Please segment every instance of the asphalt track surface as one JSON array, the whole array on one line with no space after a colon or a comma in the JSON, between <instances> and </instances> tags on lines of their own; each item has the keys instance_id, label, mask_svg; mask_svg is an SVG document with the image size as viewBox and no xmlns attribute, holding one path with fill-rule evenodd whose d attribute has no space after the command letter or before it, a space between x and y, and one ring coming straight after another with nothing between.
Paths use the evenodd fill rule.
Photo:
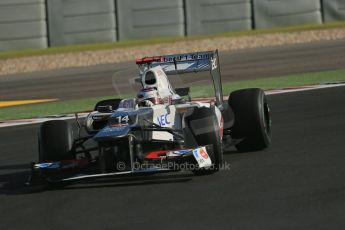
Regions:
<instances>
[{"instance_id":1,"label":"asphalt track surface","mask_svg":"<svg viewBox=\"0 0 345 230\"><path fill-rule=\"evenodd\" d=\"M108 96L121 93L126 94L131 90L128 77L135 76L136 71L132 72L123 71L129 68L136 69L134 62L126 63L103 65L84 68L75 68L35 73L21 74L5 76L0 76L0 101L15 100L51 98L68 99L75 99L102 96ZM320 42L314 43L271 47L240 50L231 52L221 52L220 55L222 76L224 81L253 79L299 73L339 69L343 69L345 65L345 40L335 40L337 41ZM187 78L193 81L198 80L199 74L192 78ZM184 85L186 78L181 78L181 85ZM137 92L135 88L132 92Z\"/></svg>"},{"instance_id":2,"label":"asphalt track surface","mask_svg":"<svg viewBox=\"0 0 345 230\"><path fill-rule=\"evenodd\" d=\"M43 191L31 191L22 186L26 179L28 162L36 160L36 137L37 125L4 128L0 129L0 229L175 229L307 229L345 229L345 150L344 146L345 128L345 87L323 89L269 96L268 100L272 108L273 127L272 146L264 151L239 154L234 149L225 153L225 161L231 163L231 169L209 176L191 177L187 175L180 177L159 177L154 180L145 182L137 181L114 181L98 184L81 184L63 188Z\"/></svg>"}]
</instances>

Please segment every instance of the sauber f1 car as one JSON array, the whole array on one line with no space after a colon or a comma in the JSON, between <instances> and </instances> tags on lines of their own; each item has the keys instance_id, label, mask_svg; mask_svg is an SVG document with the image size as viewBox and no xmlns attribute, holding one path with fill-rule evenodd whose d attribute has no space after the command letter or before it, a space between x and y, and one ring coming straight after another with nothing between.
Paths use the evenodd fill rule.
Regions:
<instances>
[{"instance_id":1,"label":"sauber f1 car","mask_svg":"<svg viewBox=\"0 0 345 230\"><path fill-rule=\"evenodd\" d=\"M83 126L76 115L79 130L85 127L85 136L74 135L72 126L69 122L62 120L55 120L44 122L40 127L38 134L39 156L39 162L31 164L31 175L29 183L42 182L63 182L94 178L111 177L123 175L141 175L177 171L182 170L179 166L184 165L183 170L188 169L196 174L210 174L219 171L223 163L223 149L228 146L235 146L238 151L255 151L267 148L270 144L270 130L271 124L269 107L264 92L260 89L255 88L238 90L230 93L228 100L224 100L219 63L218 51L201 52L141 58L135 61L139 68L139 76L137 80L143 88L136 98L124 99L111 99L98 102L93 111L85 118ZM215 97L208 100L191 100L189 88L180 88L174 89L170 83L168 76L187 73L197 73L203 71L208 71L213 82ZM88 140L92 140L95 145L89 146L85 144Z\"/></svg>"}]
</instances>

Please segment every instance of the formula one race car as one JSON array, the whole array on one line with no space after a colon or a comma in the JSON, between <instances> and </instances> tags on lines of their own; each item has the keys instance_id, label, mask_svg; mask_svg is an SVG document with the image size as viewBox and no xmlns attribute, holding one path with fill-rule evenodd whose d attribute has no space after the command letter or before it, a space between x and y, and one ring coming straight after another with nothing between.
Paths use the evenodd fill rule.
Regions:
<instances>
[{"instance_id":1,"label":"formula one race car","mask_svg":"<svg viewBox=\"0 0 345 230\"><path fill-rule=\"evenodd\" d=\"M59 182L124 175L150 174L183 170L189 170L196 174L210 174L220 170L223 163L223 148L233 145L240 151L252 151L261 150L268 147L270 143L270 130L271 124L269 107L264 92L260 89L254 88L235 91L231 93L228 100L224 100L219 65L218 51L201 52L153 57L146 57L135 61L139 68L139 77L137 81L141 83L142 89L136 98L103 100L96 104L94 111L87 116L83 126L77 116L78 129L85 127L88 135L75 137L70 123L64 120L55 120L44 122L40 127L38 136L39 150L39 163L32 163L32 171L30 182ZM210 99L191 100L189 88L182 88L174 89L169 82L168 75L200 72L209 71L214 85L215 97ZM88 146L84 143L90 140L94 141L94 145Z\"/></svg>"}]
</instances>

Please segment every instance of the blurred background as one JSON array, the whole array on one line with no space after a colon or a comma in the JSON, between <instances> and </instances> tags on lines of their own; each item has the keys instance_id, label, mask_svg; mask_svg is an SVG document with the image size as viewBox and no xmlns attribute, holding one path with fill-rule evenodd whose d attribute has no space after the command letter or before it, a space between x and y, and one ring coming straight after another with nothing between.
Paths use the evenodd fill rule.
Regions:
<instances>
[{"instance_id":1,"label":"blurred background","mask_svg":"<svg viewBox=\"0 0 345 230\"><path fill-rule=\"evenodd\" d=\"M85 43L117 41L158 37L181 36L187 36L234 31L242 31L265 28L306 24L320 24L333 21L345 20L345 1L339 0L212 0L147 0L141 1L131 0L5 0L0 0L0 51L27 48L42 48Z\"/></svg>"},{"instance_id":2,"label":"blurred background","mask_svg":"<svg viewBox=\"0 0 345 230\"><path fill-rule=\"evenodd\" d=\"M99 99L119 97L134 97L141 87L132 80L139 75L134 60L141 57L219 49L224 92L225 97L233 90L249 87L259 87L267 89L302 86L327 82L345 80L345 0L140 0L0 0L0 120L8 120L22 118L30 118L91 110ZM190 86L193 97L209 97L213 95L212 81L208 73L199 73L186 76L174 76L170 78L174 88ZM329 74L320 71L336 71Z\"/></svg>"}]
</instances>

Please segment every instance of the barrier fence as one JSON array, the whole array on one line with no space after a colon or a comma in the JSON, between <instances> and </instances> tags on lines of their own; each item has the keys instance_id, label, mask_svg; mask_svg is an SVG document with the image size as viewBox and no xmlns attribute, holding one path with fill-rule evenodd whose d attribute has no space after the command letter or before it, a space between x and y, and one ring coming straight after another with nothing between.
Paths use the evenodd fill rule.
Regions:
<instances>
[{"instance_id":1,"label":"barrier fence","mask_svg":"<svg viewBox=\"0 0 345 230\"><path fill-rule=\"evenodd\" d=\"M0 0L0 51L13 49L34 48L42 48L75 44L126 40L158 37L185 36L226 32L295 25L327 22L345 20L345 0L214 0L85 0Z\"/></svg>"}]
</instances>

